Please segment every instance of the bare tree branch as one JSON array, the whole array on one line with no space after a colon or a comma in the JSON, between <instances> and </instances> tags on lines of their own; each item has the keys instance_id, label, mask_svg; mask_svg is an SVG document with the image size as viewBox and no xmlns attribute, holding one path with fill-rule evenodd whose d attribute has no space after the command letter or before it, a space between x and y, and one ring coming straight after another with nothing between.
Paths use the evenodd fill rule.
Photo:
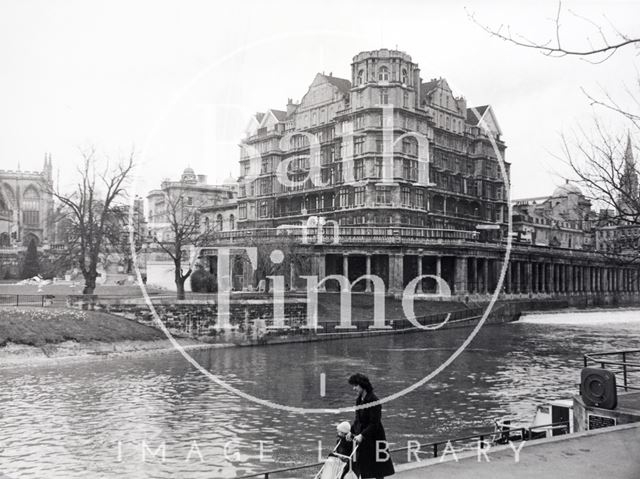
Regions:
<instances>
[{"instance_id":1,"label":"bare tree branch","mask_svg":"<svg viewBox=\"0 0 640 479\"><path fill-rule=\"evenodd\" d=\"M587 61L597 64L605 62L619 50L630 45L640 45L640 36L634 36L624 35L614 28L617 39L610 39L599 25L591 20L572 12L572 14L596 27L599 40L596 44L588 37L589 47L566 46L561 33L561 22L562 4L559 0L554 23L555 31L553 40L541 41L530 40L520 35L514 36L509 26L494 28L478 21L474 13L466 13L472 21L490 35L517 46L539 51L546 56L558 58L568 56L581 57ZM596 60L591 59L601 57Z\"/></svg>"}]
</instances>

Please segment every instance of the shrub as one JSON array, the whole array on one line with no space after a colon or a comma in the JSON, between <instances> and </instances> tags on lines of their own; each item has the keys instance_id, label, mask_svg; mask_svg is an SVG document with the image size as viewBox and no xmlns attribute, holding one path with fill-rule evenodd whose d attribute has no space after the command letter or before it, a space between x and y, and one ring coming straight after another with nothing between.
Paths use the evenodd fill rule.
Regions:
<instances>
[{"instance_id":1,"label":"shrub","mask_svg":"<svg viewBox=\"0 0 640 479\"><path fill-rule=\"evenodd\" d=\"M210 293L217 292L217 283L215 275L212 274L201 268L193 272L190 277L191 285L191 291L199 293Z\"/></svg>"},{"instance_id":2,"label":"shrub","mask_svg":"<svg viewBox=\"0 0 640 479\"><path fill-rule=\"evenodd\" d=\"M37 247L36 243L34 239L29 242L22 268L22 278L25 279L33 277L39 274L40 270Z\"/></svg>"}]
</instances>

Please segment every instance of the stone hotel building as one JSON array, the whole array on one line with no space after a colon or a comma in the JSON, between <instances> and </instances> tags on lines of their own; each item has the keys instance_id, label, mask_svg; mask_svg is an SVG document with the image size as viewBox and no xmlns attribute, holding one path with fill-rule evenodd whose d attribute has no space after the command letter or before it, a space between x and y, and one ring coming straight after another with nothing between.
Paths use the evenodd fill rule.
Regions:
<instances>
[{"instance_id":1,"label":"stone hotel building","mask_svg":"<svg viewBox=\"0 0 640 479\"><path fill-rule=\"evenodd\" d=\"M491 293L497 284L505 254L508 196L499 159L504 159L506 147L495 112L490 105L470 107L464 97L454 95L445 79L422 80L419 66L405 52L383 49L359 53L352 60L350 80L318 73L298 104L289 99L285 109L256 113L241 144L237 231L222 231L203 254L210 257L209 265L215 264L216 247L272 241L277 246L283 228L300 239L298 253L311 256L310 271L293 271L287 280L291 289L306 284L298 276L312 273L320 278L339 273L353 281L367 272L382 277L387 292L398 293L417 275L437 274L447 281L456 295ZM508 293L545 293L581 291L596 287L596 264L587 252L559 252L556 248L527 246L513 251L503 288ZM232 262L235 288L254 288L256 281L251 269ZM431 291L436 285L430 278L417 286ZM424 168L425 151L428 155L428 176ZM505 175L509 177L509 162L504 162ZM356 286L369 290L364 281Z\"/></svg>"}]
</instances>

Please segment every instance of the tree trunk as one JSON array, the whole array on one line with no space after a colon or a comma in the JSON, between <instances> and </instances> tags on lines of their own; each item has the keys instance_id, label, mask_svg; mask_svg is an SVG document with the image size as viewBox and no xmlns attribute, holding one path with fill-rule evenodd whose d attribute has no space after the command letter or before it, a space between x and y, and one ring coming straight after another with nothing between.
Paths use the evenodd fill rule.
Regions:
<instances>
[{"instance_id":1,"label":"tree trunk","mask_svg":"<svg viewBox=\"0 0 640 479\"><path fill-rule=\"evenodd\" d=\"M185 282L183 278L176 278L175 283L176 283L177 291L177 299L180 300L184 300L185 298L185 293L184 282Z\"/></svg>"},{"instance_id":2,"label":"tree trunk","mask_svg":"<svg viewBox=\"0 0 640 479\"><path fill-rule=\"evenodd\" d=\"M181 263L180 259L176 259L178 260L174 260L174 281L176 285L177 291L177 300L185 300L185 290L184 285L186 278L182 273Z\"/></svg>"},{"instance_id":3,"label":"tree trunk","mask_svg":"<svg viewBox=\"0 0 640 479\"><path fill-rule=\"evenodd\" d=\"M96 286L96 277L92 275L89 275L85 276L85 283L83 291L83 295L89 295L93 294Z\"/></svg>"}]
</instances>

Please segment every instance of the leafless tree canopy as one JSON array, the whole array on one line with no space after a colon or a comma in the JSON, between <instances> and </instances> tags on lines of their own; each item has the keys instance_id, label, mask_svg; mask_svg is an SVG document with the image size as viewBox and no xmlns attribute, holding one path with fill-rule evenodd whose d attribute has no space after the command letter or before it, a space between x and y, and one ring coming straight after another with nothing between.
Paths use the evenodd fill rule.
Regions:
<instances>
[{"instance_id":1,"label":"leafless tree canopy","mask_svg":"<svg viewBox=\"0 0 640 479\"><path fill-rule=\"evenodd\" d=\"M186 196L180 187L166 191L164 195L166 224L162 228L167 236L160 238L156 236L155 241L164 252L169 255L174 264L174 278L177 289L177 299L185 299L184 283L193 272L195 256L187 260L186 271L182 268L185 254L188 250L195 250L205 245L212 232L208 227L201 226L199 208L204 205L197 204L188 204Z\"/></svg>"},{"instance_id":2,"label":"leafless tree canopy","mask_svg":"<svg viewBox=\"0 0 640 479\"><path fill-rule=\"evenodd\" d=\"M640 34L629 34L621 32L611 24L606 29L592 20L570 10L569 14L590 24L593 29L593 35L587 38L586 45L580 45L573 39L566 39L562 32L562 19L563 11L562 2L559 1L556 13L553 21L554 25L554 32L545 40L534 40L517 33L513 33L509 25L501 25L496 28L481 22L477 19L475 13L468 13L471 20L492 36L521 47L538 50L545 55L552 57L577 56L593 63L601 63L605 61L622 48L632 46L640 47Z\"/></svg>"},{"instance_id":3,"label":"leafless tree canopy","mask_svg":"<svg viewBox=\"0 0 640 479\"><path fill-rule=\"evenodd\" d=\"M628 139L626 135L610 135L596 120L594 133L587 133L582 129L571 138L566 135L562 135L563 155L561 159L567 162L577 179L585 188L588 197L609 211L609 218L618 222L628 224L640 224L640 199L628 185L628 178L632 175L638 175L637 167L629 165L625 162L625 156Z\"/></svg>"},{"instance_id":4,"label":"leafless tree canopy","mask_svg":"<svg viewBox=\"0 0 640 479\"><path fill-rule=\"evenodd\" d=\"M123 223L121 202L126 196L125 188L134 166L134 157L133 153L113 167L108 161L99 162L94 147L81 152L82 160L77 168L78 183L70 194L62 193L59 186L51 192L62 205L61 214L69 226L68 243L69 254L73 255L77 260L85 281L84 294L92 294L96 286L97 268L101 255L109 245L119 240Z\"/></svg>"},{"instance_id":5,"label":"leafless tree canopy","mask_svg":"<svg viewBox=\"0 0 640 479\"><path fill-rule=\"evenodd\" d=\"M573 136L562 135L562 152L557 157L568 165L574 177L595 206L601 208L601 214L596 226L640 226L640 198L637 191L638 170L634 161L624 161L628 155L627 148L633 138L625 131L623 135L610 135L596 118L594 132L587 132L581 128ZM571 10L567 12L575 18L587 23L593 34L582 45L574 38L567 38L563 31L564 14L562 4L559 0L553 21L553 31L549 38L541 41L528 38L518 33L513 33L508 25L495 28L478 21L473 13L469 14L471 20L492 36L517 46L538 51L549 57L579 57L596 64L605 62L620 49L634 47L640 50L640 33L623 33L604 17L602 25ZM636 132L640 130L640 75L629 84L625 84L626 97L622 99L615 98L604 89L598 96L582 90L590 104L620 115L629 122ZM640 260L639 248L635 245L636 254L631 255L631 261ZM614 243L613 253L618 249Z\"/></svg>"}]
</instances>

